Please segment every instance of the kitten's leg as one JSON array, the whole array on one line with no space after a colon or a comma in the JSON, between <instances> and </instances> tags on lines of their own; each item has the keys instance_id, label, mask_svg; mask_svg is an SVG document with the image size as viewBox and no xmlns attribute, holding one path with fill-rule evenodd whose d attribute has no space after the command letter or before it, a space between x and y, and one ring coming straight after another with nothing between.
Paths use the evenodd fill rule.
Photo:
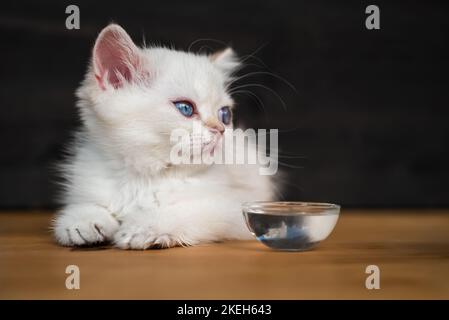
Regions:
<instances>
[{"instance_id":1,"label":"kitten's leg","mask_svg":"<svg viewBox=\"0 0 449 320\"><path fill-rule=\"evenodd\" d=\"M61 244L67 246L75 246L97 244L105 242L110 240L119 227L119 223L105 207L92 204L74 204L65 206L59 213L53 223L54 234L57 241Z\"/></svg>"}]
</instances>

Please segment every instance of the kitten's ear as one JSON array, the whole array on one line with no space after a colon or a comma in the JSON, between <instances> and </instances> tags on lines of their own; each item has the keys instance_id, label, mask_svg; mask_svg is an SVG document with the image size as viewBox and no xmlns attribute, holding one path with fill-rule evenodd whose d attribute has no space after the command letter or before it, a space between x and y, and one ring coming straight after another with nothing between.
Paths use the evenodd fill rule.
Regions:
<instances>
[{"instance_id":1,"label":"kitten's ear","mask_svg":"<svg viewBox=\"0 0 449 320\"><path fill-rule=\"evenodd\" d=\"M136 46L130 37L123 28L115 24L111 24L104 28L97 38L93 51L93 65L96 79L101 88L105 90L107 82L115 88L121 87L124 83L133 81L141 72L142 62L141 50Z\"/></svg>"},{"instance_id":2,"label":"kitten's ear","mask_svg":"<svg viewBox=\"0 0 449 320\"><path fill-rule=\"evenodd\" d=\"M240 65L240 63L238 59L236 54L232 48L229 47L225 49L217 52L216 52L209 56L210 60L220 69L228 76L232 74Z\"/></svg>"}]
</instances>

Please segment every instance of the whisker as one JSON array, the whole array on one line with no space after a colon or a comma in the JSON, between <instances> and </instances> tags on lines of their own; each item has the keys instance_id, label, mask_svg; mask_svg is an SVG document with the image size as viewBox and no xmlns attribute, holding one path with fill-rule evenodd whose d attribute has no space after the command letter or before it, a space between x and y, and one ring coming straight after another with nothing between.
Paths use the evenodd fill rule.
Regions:
<instances>
[{"instance_id":1,"label":"whisker","mask_svg":"<svg viewBox=\"0 0 449 320\"><path fill-rule=\"evenodd\" d=\"M203 45L199 48L198 53L201 54L203 50L203 49L207 49L211 51L209 52L213 52L214 50L213 48L207 45Z\"/></svg>"},{"instance_id":2,"label":"whisker","mask_svg":"<svg viewBox=\"0 0 449 320\"><path fill-rule=\"evenodd\" d=\"M187 51L190 52L191 52L192 47L199 42L204 41L208 41L217 43L226 46L224 47L229 46L224 42L216 39L208 38L202 38L192 41L188 47Z\"/></svg>"},{"instance_id":3,"label":"whisker","mask_svg":"<svg viewBox=\"0 0 449 320\"><path fill-rule=\"evenodd\" d=\"M307 159L307 157L303 156L299 156L291 155L293 156L287 155L285 155L281 153L278 153L278 158L289 159ZM264 156L268 156L267 152L257 151L258 155ZM270 151L270 159L271 157L271 151L276 152L276 150L269 149Z\"/></svg>"},{"instance_id":4,"label":"whisker","mask_svg":"<svg viewBox=\"0 0 449 320\"><path fill-rule=\"evenodd\" d=\"M261 84L246 84L237 87L233 89L236 90L237 90L248 87L258 87L263 88L269 91L279 99L284 109L284 111L287 111L287 107L286 104L282 98L277 92L270 88ZM231 89L230 94L232 94L233 90L232 91Z\"/></svg>"},{"instance_id":5,"label":"whisker","mask_svg":"<svg viewBox=\"0 0 449 320\"><path fill-rule=\"evenodd\" d=\"M269 75L274 77L283 82L287 85L293 90L297 93L298 93L296 87L284 78L271 72L265 71L254 71L256 72L251 72L236 78L230 83L227 85L230 86L240 80L251 76L258 75Z\"/></svg>"},{"instance_id":6,"label":"whisker","mask_svg":"<svg viewBox=\"0 0 449 320\"><path fill-rule=\"evenodd\" d=\"M259 52L261 50L268 45L268 42L265 43L260 46L254 51L251 53L245 56L247 57L245 58L240 61L242 64L251 57L255 57L255 54Z\"/></svg>"},{"instance_id":7,"label":"whisker","mask_svg":"<svg viewBox=\"0 0 449 320\"><path fill-rule=\"evenodd\" d=\"M261 59L256 56L252 55L245 55L240 58L242 58L241 62L244 61L249 60L247 59L252 58L254 59L262 64L262 66L260 66L254 63L244 63L245 66L255 66L261 68L267 68L268 70L268 66L264 63L262 59Z\"/></svg>"},{"instance_id":8,"label":"whisker","mask_svg":"<svg viewBox=\"0 0 449 320\"><path fill-rule=\"evenodd\" d=\"M282 166L289 168L296 169L304 169L304 167L302 166L298 166L285 163L285 162L278 161L276 162Z\"/></svg>"},{"instance_id":9,"label":"whisker","mask_svg":"<svg viewBox=\"0 0 449 320\"><path fill-rule=\"evenodd\" d=\"M265 105L264 105L262 100L254 93L248 90L237 90L232 93L232 94L236 94L243 93L249 94L252 98L256 99L256 100L261 107L263 111L266 111Z\"/></svg>"}]
</instances>

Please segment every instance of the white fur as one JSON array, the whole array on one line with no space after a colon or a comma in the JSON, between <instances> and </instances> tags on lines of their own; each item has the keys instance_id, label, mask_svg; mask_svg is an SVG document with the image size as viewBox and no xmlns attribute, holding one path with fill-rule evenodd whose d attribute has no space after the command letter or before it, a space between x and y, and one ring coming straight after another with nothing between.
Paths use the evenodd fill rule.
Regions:
<instances>
[{"instance_id":1,"label":"white fur","mask_svg":"<svg viewBox=\"0 0 449 320\"><path fill-rule=\"evenodd\" d=\"M63 174L67 181L63 199L63 206L54 222L55 237L60 244L70 246L91 244L112 241L120 248L145 249L153 246L168 247L179 245L192 245L200 243L228 239L247 239L251 236L245 225L241 210L241 202L256 200L270 200L273 194L269 177L259 175L257 166L207 165L171 165L169 157L171 145L169 135L173 129L182 128L191 131L192 120L204 125L204 119L216 117L219 107L233 105L232 99L225 90L230 74L228 67L236 67L235 58L227 49L222 57L199 55L162 48L138 49L148 78L125 83L119 88L108 86L102 89L95 80L94 67L90 67L85 79L77 93L79 100L78 105L83 123L83 128L78 134L69 159L63 166ZM180 98L188 98L196 103L201 118L185 118L170 102ZM107 28L118 28L124 32L120 27L113 25Z\"/></svg>"}]
</instances>

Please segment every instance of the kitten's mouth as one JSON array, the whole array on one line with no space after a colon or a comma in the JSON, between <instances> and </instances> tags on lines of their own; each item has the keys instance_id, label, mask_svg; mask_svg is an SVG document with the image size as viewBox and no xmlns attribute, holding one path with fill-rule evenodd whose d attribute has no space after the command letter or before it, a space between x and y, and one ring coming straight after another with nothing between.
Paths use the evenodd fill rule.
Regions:
<instances>
[{"instance_id":1,"label":"kitten's mouth","mask_svg":"<svg viewBox=\"0 0 449 320\"><path fill-rule=\"evenodd\" d=\"M212 140L209 142L204 144L202 150L203 148L203 153L209 154L211 156L215 155L214 154L214 152L219 143L221 139L221 136L219 135L214 135Z\"/></svg>"}]
</instances>

